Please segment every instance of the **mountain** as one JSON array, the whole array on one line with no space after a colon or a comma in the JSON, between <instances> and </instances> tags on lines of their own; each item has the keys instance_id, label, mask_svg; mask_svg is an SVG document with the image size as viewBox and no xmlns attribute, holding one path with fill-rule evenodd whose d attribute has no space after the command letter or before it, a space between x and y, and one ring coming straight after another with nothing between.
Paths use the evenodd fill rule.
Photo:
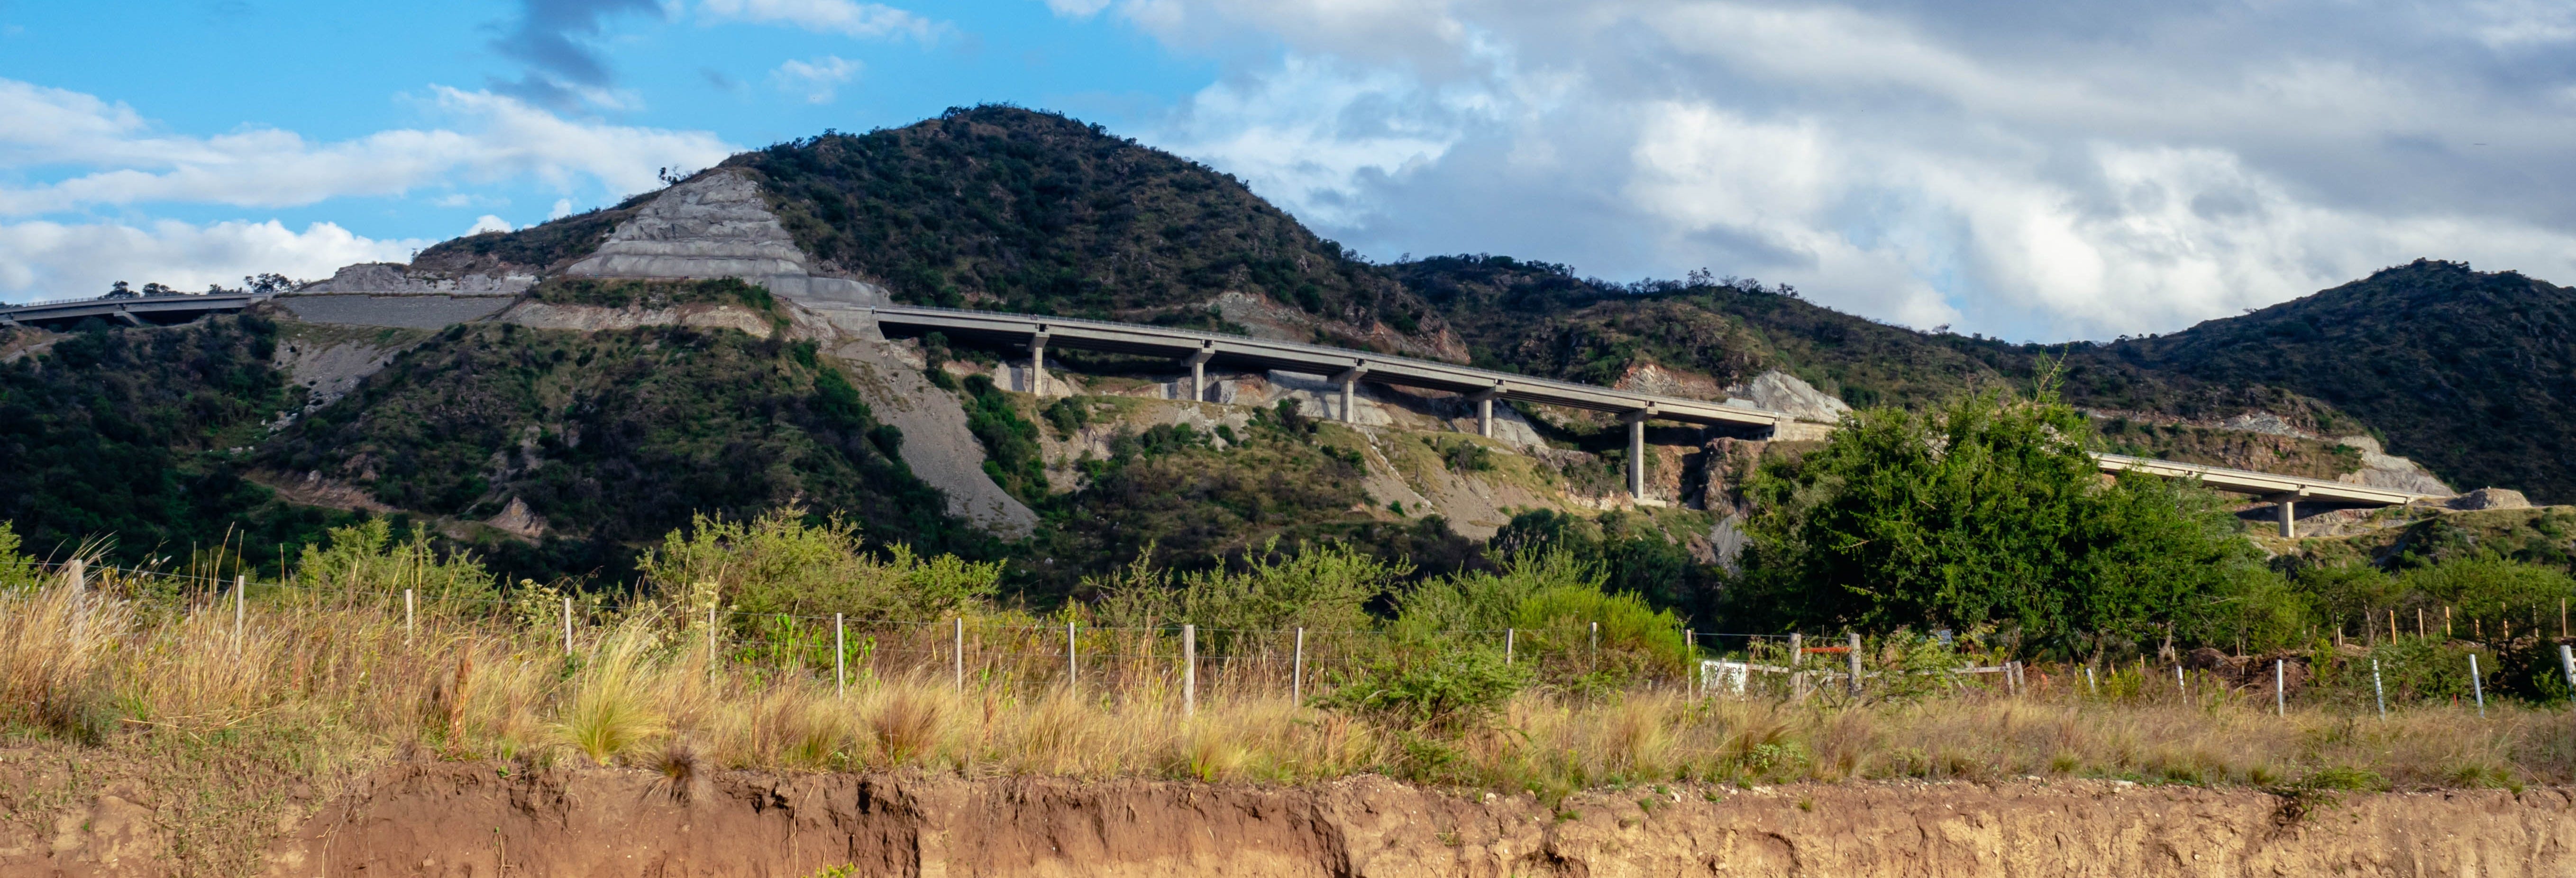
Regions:
<instances>
[{"instance_id":1,"label":"mountain","mask_svg":"<svg viewBox=\"0 0 2576 878\"><path fill-rule=\"evenodd\" d=\"M2566 497L2576 472L2546 450L2568 417L2565 288L2423 261L2271 309L2146 339L2031 346L1889 325L1814 305L1789 287L1715 276L1614 285L1554 264L1475 254L1376 265L1311 232L1228 176L1057 114L978 106L898 129L817 136L742 154L669 188L536 227L440 242L402 266L360 266L247 314L170 331L89 325L67 333L17 329L0 342L0 448L45 466L16 474L0 507L39 548L114 533L126 558L225 540L264 546L354 515L395 515L482 550L515 575L620 574L635 552L700 513L738 517L787 503L858 522L874 539L1009 561L1026 595L1059 596L1144 552L1181 565L1303 540L1340 539L1444 568L1473 563L1485 540L1580 532L1640 588L1683 605L1726 539L1720 495L1748 454L1784 453L1678 431L1650 431L1650 506L1623 500L1624 440L1599 417L1527 407L1505 411L1495 440L1460 433L1465 408L1448 397L1370 390L1362 430L1320 420L1329 387L1277 373L1220 375L1228 407L1172 399L1172 363L1067 351L1052 370L1071 397L1022 394L1024 360L933 339L889 342L847 301L799 300L735 280L598 276L603 245L658 244L720 262L756 237L777 264L893 301L1203 327L1472 363L1481 367L1703 398L1756 397L1829 422L1840 404L1909 406L2046 380L2090 410L2114 450L2324 477L2423 476L2357 436L2430 461L2439 477ZM110 449L133 485L117 488L76 472L86 449ZM686 213L729 191L722 221Z\"/></svg>"},{"instance_id":2,"label":"mountain","mask_svg":"<svg viewBox=\"0 0 2576 878\"><path fill-rule=\"evenodd\" d=\"M2565 437L2576 433L2576 291L2511 272L2476 272L2466 263L2420 260L2374 273L2367 278L2237 317L2212 320L2171 335L2115 342L2089 352L2094 363L2150 375L2188 394L2267 388L2316 401L2383 435L2390 449L2424 460L2436 471L2471 485L2501 485L2556 502L2576 500L2576 464L2559 450ZM2174 408L2176 400L2147 399L2144 403Z\"/></svg>"}]
</instances>

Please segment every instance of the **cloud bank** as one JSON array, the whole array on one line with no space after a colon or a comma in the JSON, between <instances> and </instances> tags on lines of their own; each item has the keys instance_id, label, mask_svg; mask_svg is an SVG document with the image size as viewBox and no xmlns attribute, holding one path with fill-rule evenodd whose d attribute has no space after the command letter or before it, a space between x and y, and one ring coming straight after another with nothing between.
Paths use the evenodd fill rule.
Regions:
<instances>
[{"instance_id":1,"label":"cloud bank","mask_svg":"<svg viewBox=\"0 0 2576 878\"><path fill-rule=\"evenodd\" d=\"M1488 251L1562 261L1607 277L1676 276L1694 267L1794 283L1825 304L1905 323L2044 339L2163 331L2304 294L2424 255L2576 283L2576 70L2576 19L2562 6L2499 1L2446 9L2392 4L1777 3L1634 0L1573 4L1499 0L1122 0L1051 3L1065 17L1110 14L1178 50L1241 59L1148 138L1232 171L1326 233L1374 253Z\"/></svg>"},{"instance_id":2,"label":"cloud bank","mask_svg":"<svg viewBox=\"0 0 2576 878\"><path fill-rule=\"evenodd\" d=\"M614 192L638 192L660 187L657 168L706 168L738 150L713 135L567 119L507 95L433 86L422 108L447 126L381 131L345 141L315 142L291 131L256 127L210 137L165 133L129 107L76 92L0 79L0 116L22 124L0 126L0 222L0 269L0 296L16 299L65 297L103 291L115 279L201 289L207 283L237 283L241 274L272 272L318 278L349 262L406 258L422 241L370 239L328 222L295 232L272 220L204 223L126 219L129 212L176 204L274 208L308 205L336 198L404 195L421 189L527 180L562 189L593 183ZM476 203L476 198L452 192L436 202ZM569 199L552 212L569 214ZM489 216L477 228L502 222Z\"/></svg>"}]
</instances>

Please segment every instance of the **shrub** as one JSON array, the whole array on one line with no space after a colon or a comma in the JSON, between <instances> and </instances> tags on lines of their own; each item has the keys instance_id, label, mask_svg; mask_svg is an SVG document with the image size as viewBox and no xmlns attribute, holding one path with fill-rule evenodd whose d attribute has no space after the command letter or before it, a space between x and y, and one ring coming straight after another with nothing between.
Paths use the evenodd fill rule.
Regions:
<instances>
[{"instance_id":1,"label":"shrub","mask_svg":"<svg viewBox=\"0 0 2576 878\"><path fill-rule=\"evenodd\" d=\"M1409 657L1384 657L1370 662L1339 687L1312 700L1316 706L1361 716L1384 725L1441 734L1454 734L1486 726L1500 708L1529 683L1527 665L1507 664L1498 652L1482 649L1450 649L1418 653Z\"/></svg>"},{"instance_id":2,"label":"shrub","mask_svg":"<svg viewBox=\"0 0 2576 878\"><path fill-rule=\"evenodd\" d=\"M394 540L390 520L376 517L353 525L329 529L326 546L305 545L289 584L309 594L396 596L405 589L414 589L421 599L434 602L483 600L495 596L497 580L476 558L465 552L439 552L433 547L427 527L415 524L406 540Z\"/></svg>"},{"instance_id":3,"label":"shrub","mask_svg":"<svg viewBox=\"0 0 2576 878\"><path fill-rule=\"evenodd\" d=\"M922 557L902 543L887 547L883 560L863 551L857 527L835 515L810 525L802 508L789 507L768 512L749 522L695 516L691 529L670 531L659 548L647 551L638 564L639 572L667 596L695 606L689 591L709 582L735 609L754 614L845 615L862 620L921 620L951 616L992 596L1001 574L1001 564L968 562L953 555Z\"/></svg>"}]
</instances>

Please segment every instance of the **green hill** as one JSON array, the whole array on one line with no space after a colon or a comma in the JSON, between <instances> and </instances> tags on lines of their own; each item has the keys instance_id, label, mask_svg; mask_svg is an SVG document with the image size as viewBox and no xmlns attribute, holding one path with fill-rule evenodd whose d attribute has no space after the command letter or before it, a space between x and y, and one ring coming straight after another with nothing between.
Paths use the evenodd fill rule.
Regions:
<instances>
[{"instance_id":1,"label":"green hill","mask_svg":"<svg viewBox=\"0 0 2576 878\"><path fill-rule=\"evenodd\" d=\"M1785 287L1723 277L1617 284L1582 277L1568 266L1475 254L1375 265L1316 235L1229 176L1060 115L980 106L893 130L825 134L732 157L724 166L750 172L818 271L874 282L902 301L1215 327L1230 325L1209 305L1227 294L1294 316L1321 342L1453 351L1480 367L1611 384L1655 368L1688 392L1710 395L1776 369L1859 405L1919 406L1979 388L2026 386L2055 358L2069 399L2102 412L2100 423L2121 450L2322 475L2349 471L2358 455L2324 441L2213 429L2225 417L2262 412L2324 437L2371 431L2460 486L2504 485L2547 499L2576 498L2576 469L2550 449L2570 424L2569 289L2449 263L2419 262L2280 306L2157 338L2044 346L1906 329L1819 307ZM286 502L259 481L311 477L351 487L365 502L443 526L528 571L604 569L696 510L739 515L788 501L851 515L879 537L985 556L1012 554L1061 588L1148 545L1200 554L1232 551L1270 535L1334 537L1460 559L1465 543L1423 519L1386 515L1366 503L1357 453L1282 427L1244 445L1194 436L1141 437L1094 462L1086 489L1049 493L1033 449L1079 411L1031 408L982 386L961 389L996 477L1038 513L1043 532L1008 547L951 518L895 453L906 440L848 393L849 379L810 346L728 330L667 327L579 332L481 324L429 335L347 396L273 432L267 426L304 399L268 357L278 329L255 316L172 331L89 327L0 367L0 449L42 466L3 474L0 515L31 523L37 545L114 532L132 553L221 539L230 518L268 539L306 532L341 514ZM423 250L414 272L559 272L650 200L647 193L608 208L512 232L467 236ZM482 525L516 499L547 520L548 537L529 547ZM96 458L138 476L94 487L75 461ZM718 297L786 319L755 289Z\"/></svg>"},{"instance_id":2,"label":"green hill","mask_svg":"<svg viewBox=\"0 0 2576 878\"><path fill-rule=\"evenodd\" d=\"M2550 503L2576 500L2576 463L2560 452L2560 442L2576 431L2576 291L2510 272L2479 273L2463 263L2420 260L2332 289L2237 317L2212 320L2171 335L2122 341L2087 352L2105 370L2147 375L2177 394L2143 400L2163 408L2184 408L2194 399L2296 394L2319 402L2383 435L2391 453L2413 456L2463 487L2490 485L2513 488Z\"/></svg>"}]
</instances>

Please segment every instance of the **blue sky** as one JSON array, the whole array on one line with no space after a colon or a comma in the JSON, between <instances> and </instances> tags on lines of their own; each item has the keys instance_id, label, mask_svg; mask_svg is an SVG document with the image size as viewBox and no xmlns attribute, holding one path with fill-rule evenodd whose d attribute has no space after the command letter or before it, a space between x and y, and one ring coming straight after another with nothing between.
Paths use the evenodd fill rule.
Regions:
<instances>
[{"instance_id":1,"label":"blue sky","mask_svg":"<svg viewBox=\"0 0 2576 878\"><path fill-rule=\"evenodd\" d=\"M315 278L346 262L393 258L476 227L523 226L651 187L657 167L703 168L731 151L823 131L903 125L955 105L1000 101L1062 111L1233 172L1317 230L1377 256L1485 251L1557 261L1614 281L1708 270L1798 285L1810 299L1890 322L2036 340L2159 332L2277 302L2425 255L2576 283L2576 5L2516 0L2420 5L2394 3L1752 2L1745 0L1079 0L927 4L818 0L508 0L435 4L331 4L245 0L77 4L0 0L0 301L93 294L115 279L200 287L261 270Z\"/></svg>"}]
</instances>

